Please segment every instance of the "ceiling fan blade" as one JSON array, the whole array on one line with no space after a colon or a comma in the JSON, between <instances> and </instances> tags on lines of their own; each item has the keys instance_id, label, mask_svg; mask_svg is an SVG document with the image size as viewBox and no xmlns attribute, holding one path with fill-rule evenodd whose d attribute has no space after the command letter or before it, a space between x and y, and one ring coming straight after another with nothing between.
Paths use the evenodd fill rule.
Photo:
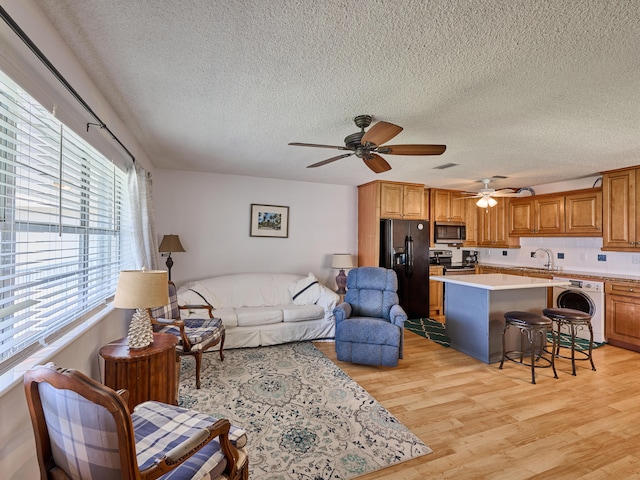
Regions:
<instances>
[{"instance_id":1,"label":"ceiling fan blade","mask_svg":"<svg viewBox=\"0 0 640 480\"><path fill-rule=\"evenodd\" d=\"M391 170L391 167L386 160L385 160L380 156L376 154L370 154L369 158L363 158L364 163L375 173L381 173L386 171Z\"/></svg>"},{"instance_id":2,"label":"ceiling fan blade","mask_svg":"<svg viewBox=\"0 0 640 480\"><path fill-rule=\"evenodd\" d=\"M353 155L353 153L348 153L350 154L344 154L333 157L314 164L307 166L307 168L313 168L325 165L333 162L346 157Z\"/></svg>"},{"instance_id":3,"label":"ceiling fan blade","mask_svg":"<svg viewBox=\"0 0 640 480\"><path fill-rule=\"evenodd\" d=\"M384 154L401 155L441 155L446 149L446 145L434 145L409 144L405 145L392 145L379 147L377 151Z\"/></svg>"},{"instance_id":4,"label":"ceiling fan blade","mask_svg":"<svg viewBox=\"0 0 640 480\"><path fill-rule=\"evenodd\" d=\"M511 189L507 188L505 189L496 190L496 191L492 193L492 196L499 197L515 197L519 196L519 194Z\"/></svg>"},{"instance_id":5,"label":"ceiling fan blade","mask_svg":"<svg viewBox=\"0 0 640 480\"><path fill-rule=\"evenodd\" d=\"M380 121L368 130L361 139L361 143L364 145L368 143L378 146L390 140L400 133L403 129L402 127L386 122Z\"/></svg>"},{"instance_id":6,"label":"ceiling fan blade","mask_svg":"<svg viewBox=\"0 0 640 480\"><path fill-rule=\"evenodd\" d=\"M334 146L330 145L314 144L306 143L292 142L287 145L294 146L314 147L319 148L326 148L344 150L350 150L350 149L344 146Z\"/></svg>"}]
</instances>

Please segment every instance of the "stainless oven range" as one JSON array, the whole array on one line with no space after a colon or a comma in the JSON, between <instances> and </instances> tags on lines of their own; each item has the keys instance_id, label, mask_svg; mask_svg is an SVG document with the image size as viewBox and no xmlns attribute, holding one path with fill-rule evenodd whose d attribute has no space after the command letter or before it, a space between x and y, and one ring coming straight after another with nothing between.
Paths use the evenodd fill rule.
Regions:
<instances>
[{"instance_id":1,"label":"stainless oven range","mask_svg":"<svg viewBox=\"0 0 640 480\"><path fill-rule=\"evenodd\" d=\"M456 263L452 262L453 255L451 250L430 250L429 255L430 265L440 265L444 267L444 275L454 275L475 274L475 262L464 262ZM477 252L474 252L473 258L477 259ZM469 255L463 255L463 259L471 256Z\"/></svg>"}]
</instances>

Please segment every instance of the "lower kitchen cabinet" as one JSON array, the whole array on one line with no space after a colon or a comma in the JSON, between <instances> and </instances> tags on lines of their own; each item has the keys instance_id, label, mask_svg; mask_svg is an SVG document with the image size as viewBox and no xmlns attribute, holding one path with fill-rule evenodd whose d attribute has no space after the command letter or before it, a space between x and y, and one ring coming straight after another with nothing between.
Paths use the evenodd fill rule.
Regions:
<instances>
[{"instance_id":1,"label":"lower kitchen cabinet","mask_svg":"<svg viewBox=\"0 0 640 480\"><path fill-rule=\"evenodd\" d=\"M606 337L609 344L636 351L640 351L640 284L631 282L605 282L606 322Z\"/></svg>"},{"instance_id":2,"label":"lower kitchen cabinet","mask_svg":"<svg viewBox=\"0 0 640 480\"><path fill-rule=\"evenodd\" d=\"M429 317L434 320L444 323L445 322L444 307L444 286L443 282L431 280L429 283ZM443 266L429 266L429 276L439 275L443 275Z\"/></svg>"}]
</instances>

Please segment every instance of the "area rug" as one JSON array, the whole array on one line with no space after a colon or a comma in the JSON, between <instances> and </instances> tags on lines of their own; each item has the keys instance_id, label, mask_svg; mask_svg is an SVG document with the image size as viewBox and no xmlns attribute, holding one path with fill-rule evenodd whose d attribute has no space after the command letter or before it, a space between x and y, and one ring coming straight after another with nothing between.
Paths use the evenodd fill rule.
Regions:
<instances>
[{"instance_id":1,"label":"area rug","mask_svg":"<svg viewBox=\"0 0 640 480\"><path fill-rule=\"evenodd\" d=\"M445 347L450 347L450 339L447 337L445 325L435 320L428 318L422 318L418 319L410 319L405 322L405 328L437 343ZM576 351L588 350L589 346L589 341L581 338L575 338ZM570 348L571 344L571 336L561 332L559 343L562 348ZM593 348L597 348L605 344L605 343L594 342ZM548 332L548 340L552 343L551 332Z\"/></svg>"},{"instance_id":2,"label":"area rug","mask_svg":"<svg viewBox=\"0 0 640 480\"><path fill-rule=\"evenodd\" d=\"M200 391L195 388L194 361L186 356L182 361L179 404L218 418L229 418L231 422L247 430L251 479L282 480L345 480L433 452L426 445L312 344L307 342L267 347L227 350L222 363L216 353L203 358L202 385Z\"/></svg>"},{"instance_id":3,"label":"area rug","mask_svg":"<svg viewBox=\"0 0 640 480\"><path fill-rule=\"evenodd\" d=\"M428 318L420 318L418 319L410 319L405 322L405 329L411 331L445 347L450 347L450 339L446 334L445 327L443 324L435 320Z\"/></svg>"}]
</instances>

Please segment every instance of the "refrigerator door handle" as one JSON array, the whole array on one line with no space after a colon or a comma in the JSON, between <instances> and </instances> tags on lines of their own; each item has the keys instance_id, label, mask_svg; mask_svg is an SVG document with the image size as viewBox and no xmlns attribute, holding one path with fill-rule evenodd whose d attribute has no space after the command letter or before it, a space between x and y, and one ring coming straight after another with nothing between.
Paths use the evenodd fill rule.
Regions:
<instances>
[{"instance_id":1,"label":"refrigerator door handle","mask_svg":"<svg viewBox=\"0 0 640 480\"><path fill-rule=\"evenodd\" d=\"M406 256L405 265L405 277L410 278L413 273L413 262L414 258L413 253L413 240L411 235L405 236L405 252Z\"/></svg>"}]
</instances>

